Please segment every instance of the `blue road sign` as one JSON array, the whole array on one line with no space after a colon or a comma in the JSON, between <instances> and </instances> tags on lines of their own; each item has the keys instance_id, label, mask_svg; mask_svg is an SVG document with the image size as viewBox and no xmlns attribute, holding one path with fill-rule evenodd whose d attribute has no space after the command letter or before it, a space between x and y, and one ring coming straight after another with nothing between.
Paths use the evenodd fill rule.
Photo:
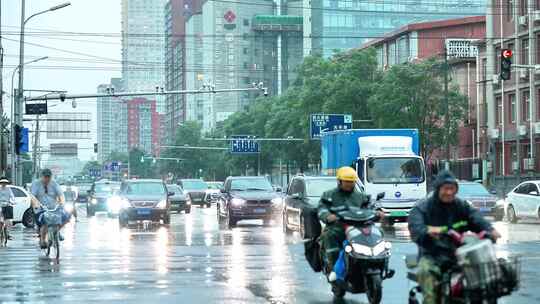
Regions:
<instances>
[{"instance_id":1,"label":"blue road sign","mask_svg":"<svg viewBox=\"0 0 540 304\"><path fill-rule=\"evenodd\" d=\"M320 139L323 132L352 129L352 115L348 114L311 114L310 121L310 131L311 139Z\"/></svg>"},{"instance_id":2,"label":"blue road sign","mask_svg":"<svg viewBox=\"0 0 540 304\"><path fill-rule=\"evenodd\" d=\"M21 146L20 151L21 153L25 153L29 152L29 129L27 128L22 128L21 133Z\"/></svg>"},{"instance_id":3,"label":"blue road sign","mask_svg":"<svg viewBox=\"0 0 540 304\"><path fill-rule=\"evenodd\" d=\"M89 175L93 177L100 177L101 175L101 170L97 168L93 168L89 169Z\"/></svg>"},{"instance_id":4,"label":"blue road sign","mask_svg":"<svg viewBox=\"0 0 540 304\"><path fill-rule=\"evenodd\" d=\"M257 142L255 137L251 136L233 136L233 139L231 141L230 151L231 153L240 154L247 154L260 153L260 147L258 142Z\"/></svg>"}]
</instances>

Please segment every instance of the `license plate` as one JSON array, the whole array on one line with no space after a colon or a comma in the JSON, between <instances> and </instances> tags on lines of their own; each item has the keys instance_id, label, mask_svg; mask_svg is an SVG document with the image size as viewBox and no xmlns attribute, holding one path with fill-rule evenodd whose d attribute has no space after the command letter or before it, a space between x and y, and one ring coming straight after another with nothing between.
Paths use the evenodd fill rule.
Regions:
<instances>
[{"instance_id":1,"label":"license plate","mask_svg":"<svg viewBox=\"0 0 540 304\"><path fill-rule=\"evenodd\" d=\"M151 213L151 209L138 209L137 212L138 215L149 215Z\"/></svg>"},{"instance_id":2,"label":"license plate","mask_svg":"<svg viewBox=\"0 0 540 304\"><path fill-rule=\"evenodd\" d=\"M262 208L256 208L258 209L254 209L253 212L256 213L266 213L266 209Z\"/></svg>"},{"instance_id":3,"label":"license plate","mask_svg":"<svg viewBox=\"0 0 540 304\"><path fill-rule=\"evenodd\" d=\"M393 217L405 217L407 216L407 212L405 211L392 211L391 213L390 211L390 216Z\"/></svg>"}]
</instances>

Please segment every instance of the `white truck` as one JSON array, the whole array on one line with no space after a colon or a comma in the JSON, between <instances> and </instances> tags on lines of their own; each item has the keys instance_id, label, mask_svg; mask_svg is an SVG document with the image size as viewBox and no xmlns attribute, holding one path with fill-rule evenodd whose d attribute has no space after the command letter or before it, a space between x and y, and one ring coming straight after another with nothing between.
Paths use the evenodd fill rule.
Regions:
<instances>
[{"instance_id":1,"label":"white truck","mask_svg":"<svg viewBox=\"0 0 540 304\"><path fill-rule=\"evenodd\" d=\"M419 138L417 129L352 129L323 133L321 147L322 167L326 174L335 174L335 170L343 166L353 166L357 171L366 193L374 197L381 192L385 192L385 197L380 201L386 216L386 222L390 224L406 221L410 210L416 202L427 195L426 175L424 161L419 152Z\"/></svg>"}]
</instances>

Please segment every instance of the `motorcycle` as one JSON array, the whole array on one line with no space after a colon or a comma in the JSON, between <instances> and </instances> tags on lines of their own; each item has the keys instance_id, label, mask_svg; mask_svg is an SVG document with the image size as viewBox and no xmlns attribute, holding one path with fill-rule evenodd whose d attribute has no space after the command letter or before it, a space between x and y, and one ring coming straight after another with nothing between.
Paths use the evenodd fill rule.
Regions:
<instances>
[{"instance_id":1,"label":"motorcycle","mask_svg":"<svg viewBox=\"0 0 540 304\"><path fill-rule=\"evenodd\" d=\"M0 202L0 246L4 246L3 247L7 246L7 242L9 238L9 230L8 223L10 215L8 214L3 214L2 208L3 209L5 208L3 207L8 207L12 206L12 204L8 202ZM12 218L12 213L11 216Z\"/></svg>"},{"instance_id":2,"label":"motorcycle","mask_svg":"<svg viewBox=\"0 0 540 304\"><path fill-rule=\"evenodd\" d=\"M438 260L441 271L440 285L438 291L439 297L438 302L442 304L496 304L498 298L508 295L519 288L520 274L520 262L519 257L504 259L497 259L491 237L488 232L472 233L460 233L453 229L447 229L436 242L448 249L451 254ZM407 276L409 280L418 283L418 257L414 255L408 255L405 260L408 271ZM409 304L418 304L417 293L422 293L421 286L415 286L409 292Z\"/></svg>"},{"instance_id":3,"label":"motorcycle","mask_svg":"<svg viewBox=\"0 0 540 304\"><path fill-rule=\"evenodd\" d=\"M377 304L381 302L382 296L382 284L383 280L392 278L395 271L389 268L389 261L391 254L392 243L384 240L383 232L374 223L380 218L374 209L355 207L336 209L330 209L337 217L339 222L346 226L346 240L341 254L344 261L343 278L335 281L331 282L333 294L337 298L343 298L347 292L355 294L365 293L368 299L370 304ZM331 271L319 250L320 260L322 264L320 268L328 278ZM383 192L377 196L377 201L384 197ZM318 247L321 248L320 242Z\"/></svg>"},{"instance_id":4,"label":"motorcycle","mask_svg":"<svg viewBox=\"0 0 540 304\"><path fill-rule=\"evenodd\" d=\"M48 258L53 248L55 252L55 257L58 262L60 255L60 228L62 217L59 211L59 208L62 208L61 205L57 205L54 209L49 209L44 206L43 207L45 211L43 214L45 225L47 225L47 232L45 241L47 245L45 249L45 254Z\"/></svg>"}]
</instances>

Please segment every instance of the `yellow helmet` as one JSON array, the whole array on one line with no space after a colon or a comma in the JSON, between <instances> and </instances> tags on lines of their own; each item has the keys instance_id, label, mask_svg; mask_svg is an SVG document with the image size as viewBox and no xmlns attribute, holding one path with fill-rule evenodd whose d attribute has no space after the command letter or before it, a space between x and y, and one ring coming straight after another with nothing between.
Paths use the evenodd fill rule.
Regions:
<instances>
[{"instance_id":1,"label":"yellow helmet","mask_svg":"<svg viewBox=\"0 0 540 304\"><path fill-rule=\"evenodd\" d=\"M356 172L353 168L349 167L345 166L347 167L342 167L337 170L337 179L341 181L346 181L355 182L358 180L358 176Z\"/></svg>"}]
</instances>

